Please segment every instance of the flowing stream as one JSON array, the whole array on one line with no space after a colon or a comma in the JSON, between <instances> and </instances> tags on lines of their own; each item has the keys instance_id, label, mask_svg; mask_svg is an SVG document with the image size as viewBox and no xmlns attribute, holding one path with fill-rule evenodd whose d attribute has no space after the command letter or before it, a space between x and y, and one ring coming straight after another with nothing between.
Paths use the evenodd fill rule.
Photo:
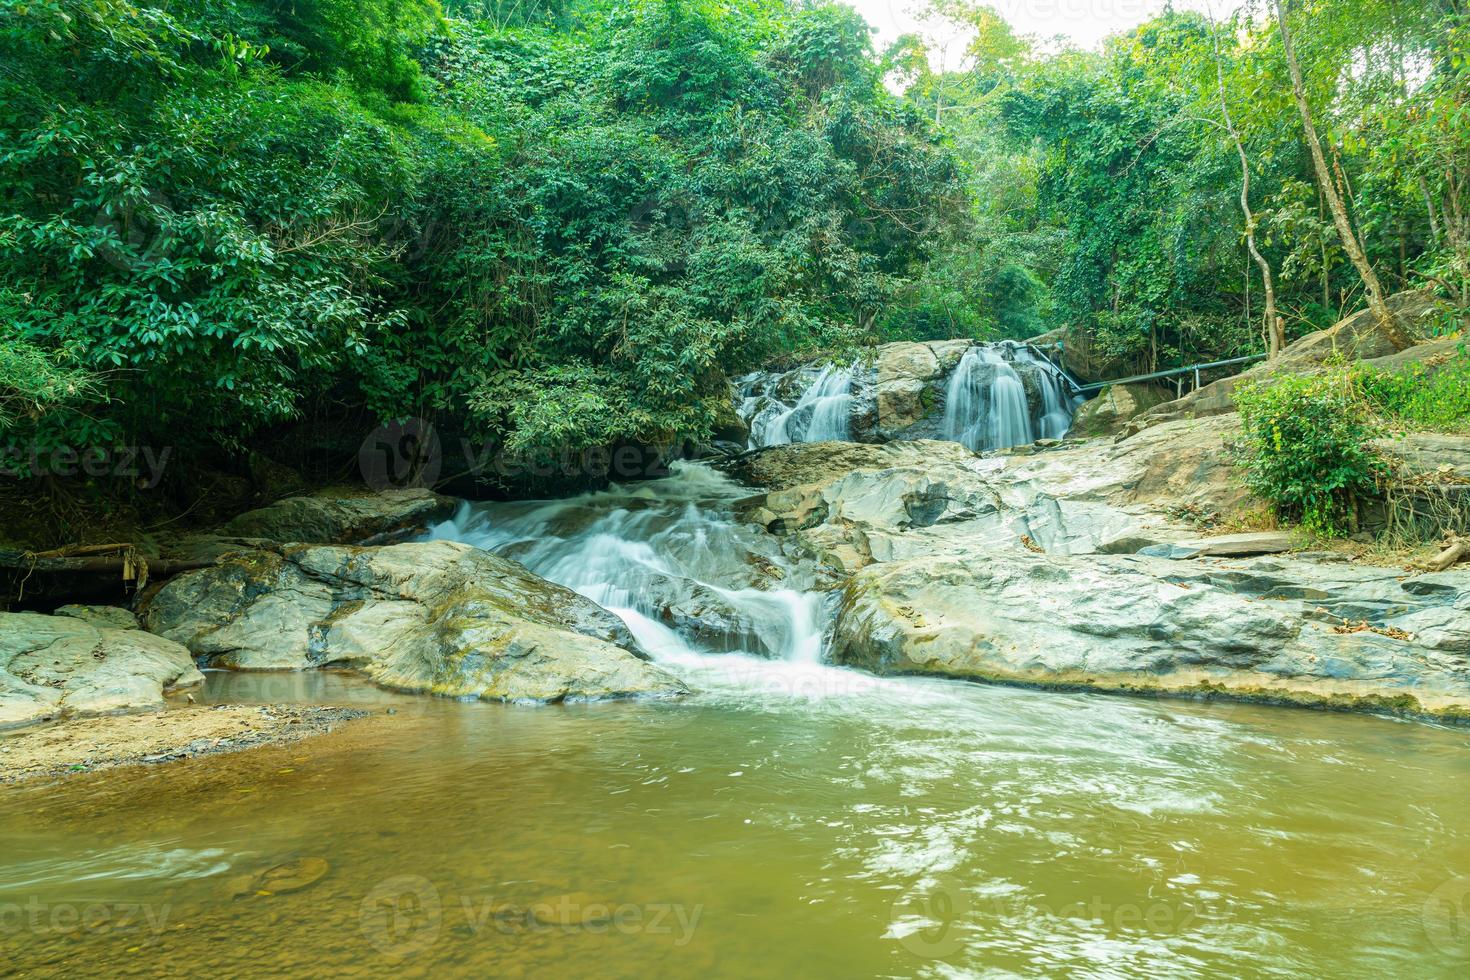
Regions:
<instances>
[{"instance_id":1,"label":"flowing stream","mask_svg":"<svg viewBox=\"0 0 1470 980\"><path fill-rule=\"evenodd\" d=\"M733 520L741 489L705 468L688 465L667 480L561 501L474 506L435 532L507 553L616 610L651 654L699 689L690 699L528 708L408 697L382 692L347 674L212 674L202 700L360 704L376 714L326 738L248 752L69 778L59 784L0 787L0 954L9 974L32 976L696 976L905 977L1462 976L1470 941L1463 916L1470 889L1470 734L1461 729L1306 711L1033 691L929 679L880 679L820 662L828 609L810 577L765 535ZM277 865L321 868L320 881L260 885L252 875Z\"/></svg>"},{"instance_id":2,"label":"flowing stream","mask_svg":"<svg viewBox=\"0 0 1470 980\"><path fill-rule=\"evenodd\" d=\"M1069 429L1079 400L1067 392L1065 380L1055 367L1025 346L1013 344L978 345L967 351L951 375L946 390L942 437L959 442L978 453L1029 444L1039 439L1062 438ZM1023 370L1037 394L1035 400L1030 396L1022 375Z\"/></svg>"},{"instance_id":3,"label":"flowing stream","mask_svg":"<svg viewBox=\"0 0 1470 980\"><path fill-rule=\"evenodd\" d=\"M823 366L794 404L772 416L756 420L752 428L752 441L756 446L769 446L803 442L844 441L851 437L850 413L854 402L853 388L856 372L853 367Z\"/></svg>"},{"instance_id":4,"label":"flowing stream","mask_svg":"<svg viewBox=\"0 0 1470 980\"><path fill-rule=\"evenodd\" d=\"M1027 345L1007 341L971 346L945 377L927 381L926 396L942 402L942 414L902 438L937 438L960 442L976 452L988 452L1065 436L1083 399L1074 393L1068 380L1051 362ZM854 439L854 417L876 418L883 408L875 399L875 372L855 366L810 365L785 373L755 372L736 381L737 413L749 424L751 447ZM858 441L871 441L871 425L866 436L857 432Z\"/></svg>"}]
</instances>

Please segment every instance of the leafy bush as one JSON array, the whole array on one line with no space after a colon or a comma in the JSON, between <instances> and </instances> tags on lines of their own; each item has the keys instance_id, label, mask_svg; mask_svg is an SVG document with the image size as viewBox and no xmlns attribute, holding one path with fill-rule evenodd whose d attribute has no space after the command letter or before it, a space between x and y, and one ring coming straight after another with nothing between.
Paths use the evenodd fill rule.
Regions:
<instances>
[{"instance_id":1,"label":"leafy bush","mask_svg":"<svg viewBox=\"0 0 1470 980\"><path fill-rule=\"evenodd\" d=\"M36 346L14 336L11 331L0 327L0 435L5 435L28 423L33 424L46 415L95 395L97 383L93 375Z\"/></svg>"},{"instance_id":2,"label":"leafy bush","mask_svg":"<svg viewBox=\"0 0 1470 980\"><path fill-rule=\"evenodd\" d=\"M1367 443L1379 430L1366 405L1355 372L1340 365L1317 375L1289 376L1243 385L1234 392L1246 439L1239 448L1249 487L1288 520L1298 520L1311 531L1326 536L1339 536L1352 527L1355 498L1375 489L1384 465Z\"/></svg>"},{"instance_id":3,"label":"leafy bush","mask_svg":"<svg viewBox=\"0 0 1470 980\"><path fill-rule=\"evenodd\" d=\"M1453 359L1430 370L1417 362L1404 371L1392 372L1363 368L1357 370L1355 379L1364 397L1380 417L1399 426L1412 429L1453 430L1470 427L1470 357L1463 342Z\"/></svg>"},{"instance_id":4,"label":"leafy bush","mask_svg":"<svg viewBox=\"0 0 1470 980\"><path fill-rule=\"evenodd\" d=\"M185 0L156 8L99 0L44 0L0 17L0 288L29 298L6 323L23 351L74 351L77 365L104 377L105 417L130 439L187 439L206 451L312 415L432 416L517 449L583 447L610 440L666 441L703 435L732 375L780 353L876 334L878 316L921 267L961 198L954 159L926 118L883 88L862 20L838 5L657 0L623 3L452 4L486 21L443 20L437 0Z\"/></svg>"}]
</instances>

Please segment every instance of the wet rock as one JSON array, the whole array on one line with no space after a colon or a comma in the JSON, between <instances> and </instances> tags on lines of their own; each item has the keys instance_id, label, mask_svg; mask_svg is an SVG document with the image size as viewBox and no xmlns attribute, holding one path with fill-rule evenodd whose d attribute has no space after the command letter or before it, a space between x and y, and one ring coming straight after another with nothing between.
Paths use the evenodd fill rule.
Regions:
<instances>
[{"instance_id":1,"label":"wet rock","mask_svg":"<svg viewBox=\"0 0 1470 980\"><path fill-rule=\"evenodd\" d=\"M454 593L423 622L412 616L394 621L393 616L407 611L367 607L344 619L337 629L354 634L352 643L365 651L378 648L384 638L392 640L381 655L363 666L364 673L382 686L405 691L516 702L550 702L650 695L667 696L688 693L675 676L606 641L520 617L505 607L502 598L470 585Z\"/></svg>"},{"instance_id":2,"label":"wet rock","mask_svg":"<svg viewBox=\"0 0 1470 980\"><path fill-rule=\"evenodd\" d=\"M1042 685L1175 694L1219 694L1304 704L1400 711L1447 717L1470 717L1470 665L1463 653L1469 635L1470 573L1459 573L1439 589L1411 589L1391 571L1272 559L1235 563L1181 563L1155 558L1111 556L1063 557L989 550L979 554L959 551L869 567L854 577L846 589L832 649L837 662L889 673L917 673Z\"/></svg>"},{"instance_id":3,"label":"wet rock","mask_svg":"<svg viewBox=\"0 0 1470 980\"><path fill-rule=\"evenodd\" d=\"M330 665L354 667L386 687L460 697L546 701L684 692L677 678L635 656L636 643L621 621L586 598L537 577L516 562L455 542L440 541L375 548L297 546L239 554L214 567L177 577L155 595L143 613L148 629L183 644L208 665L233 669L306 669Z\"/></svg>"},{"instance_id":4,"label":"wet rock","mask_svg":"<svg viewBox=\"0 0 1470 980\"><path fill-rule=\"evenodd\" d=\"M364 542L377 537L421 529L452 516L457 506L456 501L424 489L403 489L352 497L321 494L286 498L261 509L241 514L220 529L220 536L247 539L261 539L285 543L330 544L351 544Z\"/></svg>"},{"instance_id":5,"label":"wet rock","mask_svg":"<svg viewBox=\"0 0 1470 980\"><path fill-rule=\"evenodd\" d=\"M1180 506L1228 517L1240 511L1249 499L1226 457L1225 444L1239 428L1233 417L1172 423L1124 442L1060 443L1031 454L982 458L951 442L900 442L881 445L829 444L773 447L732 462L728 468L738 479L772 489L745 502L743 515L773 532L797 537L832 567L847 574L867 564L984 545L1010 550L1031 545L1051 554L1132 553L1145 548L1199 538L1198 531L1166 513Z\"/></svg>"},{"instance_id":6,"label":"wet rock","mask_svg":"<svg viewBox=\"0 0 1470 980\"><path fill-rule=\"evenodd\" d=\"M740 476L775 488L746 502L745 512L846 579L832 650L837 661L882 672L923 673L1017 683L1193 695L1228 692L1231 696L1451 716L1470 709L1470 571L1401 580L1397 571L1324 561L1258 556L1291 550L1293 539L1279 531L1205 537L1189 522L1201 513L1228 519L1248 504L1225 449L1239 429L1236 415L1163 423L1122 442L1063 443L1032 454L979 458L948 442L774 447L731 464Z\"/></svg>"},{"instance_id":7,"label":"wet rock","mask_svg":"<svg viewBox=\"0 0 1470 980\"><path fill-rule=\"evenodd\" d=\"M61 717L76 717L163 709L165 691L200 683L203 679L187 649L177 643L130 628L124 629L94 624L78 618L27 613L0 613L0 729Z\"/></svg>"},{"instance_id":8,"label":"wet rock","mask_svg":"<svg viewBox=\"0 0 1470 980\"><path fill-rule=\"evenodd\" d=\"M847 443L802 444L773 447L749 454L721 467L733 477L751 486L776 491L813 484L826 483L857 470L876 471L908 466L918 467L931 464L977 460L976 454L957 443L916 441L876 445Z\"/></svg>"}]
</instances>

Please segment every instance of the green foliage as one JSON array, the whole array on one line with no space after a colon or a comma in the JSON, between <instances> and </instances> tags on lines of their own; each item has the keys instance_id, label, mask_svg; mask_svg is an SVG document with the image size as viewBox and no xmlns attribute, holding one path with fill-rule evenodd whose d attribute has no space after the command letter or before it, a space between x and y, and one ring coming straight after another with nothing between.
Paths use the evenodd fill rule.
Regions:
<instances>
[{"instance_id":1,"label":"green foliage","mask_svg":"<svg viewBox=\"0 0 1470 980\"><path fill-rule=\"evenodd\" d=\"M970 0L929 0L928 19L938 25L929 39L907 38L888 53L891 71L908 82L907 96L942 123L968 170L974 218L965 246L942 251L923 280L937 285L964 282L964 289L937 288L915 299L929 309L939 293L946 323L979 324L1015 337L1007 319L1037 333L1062 325L1082 333L1118 374L1260 351L1264 345L1262 276L1246 252L1239 155L1225 120L1226 109L1247 154L1257 243L1275 272L1278 306L1292 337L1329 325L1362 305L1362 288L1317 188L1270 6L1246 6L1219 24L1198 13L1171 10L1107 42L1102 52L1042 51L1013 34L992 9ZM1433 284L1463 307L1470 306L1470 238L1461 215L1470 213L1470 56L1470 21L1452 4L1343 0L1292 4L1294 33L1329 160L1379 277L1390 290ZM957 62L953 37L969 39ZM914 321L906 311L895 311L896 324Z\"/></svg>"},{"instance_id":2,"label":"green foliage","mask_svg":"<svg viewBox=\"0 0 1470 980\"><path fill-rule=\"evenodd\" d=\"M1024 337L1064 324L1090 332L1093 349L1140 366L1245 352L1258 346L1259 287L1241 249L1237 159L1215 116L1215 38L1224 41L1220 69L1251 154L1264 250L1281 273L1281 302L1298 331L1332 320L1357 294L1315 193L1268 20L1212 26L1198 14L1168 12L1094 53L1044 50L971 0L937 2L933 18L964 32L964 51L938 71L913 37L879 59L863 19L842 4L788 0L451 0L446 17L436 0L37 0L0 7L0 287L4 316L0 414L35 440L192 439L202 448L232 447L276 425L365 411L381 418L426 415L524 452L705 435L731 376L769 360L883 338ZM1300 46L1331 153L1374 258L1394 286L1429 281L1468 303L1465 23L1432 4L1397 11L1353 0L1299 6ZM1359 379L1402 424L1446 424L1461 399L1451 370L1413 384ZM911 83L906 99L884 86L899 76Z\"/></svg>"},{"instance_id":3,"label":"green foliage","mask_svg":"<svg viewBox=\"0 0 1470 980\"><path fill-rule=\"evenodd\" d=\"M1380 431L1365 406L1354 371L1340 366L1317 375L1289 376L1239 386L1233 395L1241 416L1245 439L1240 451L1248 486L1287 520L1298 520L1309 530L1328 537L1342 535L1352 526L1355 498L1374 490L1384 466L1366 442Z\"/></svg>"},{"instance_id":4,"label":"green foliage","mask_svg":"<svg viewBox=\"0 0 1470 980\"><path fill-rule=\"evenodd\" d=\"M1276 377L1239 386L1232 394L1241 417L1246 440L1238 449L1249 487L1287 519L1300 521L1313 532L1333 537L1350 528L1355 497L1373 491L1387 471L1385 463L1367 444L1372 437L1412 430L1450 431L1470 429L1470 356L1463 344L1449 361L1430 365L1415 363L1400 371L1387 371L1356 362L1336 361L1314 375Z\"/></svg>"},{"instance_id":5,"label":"green foliage","mask_svg":"<svg viewBox=\"0 0 1470 980\"><path fill-rule=\"evenodd\" d=\"M1395 428L1447 431L1470 429L1470 356L1462 343L1455 357L1446 363L1429 368L1417 362L1404 371L1392 372L1363 367L1355 368L1354 379L1364 398L1376 415Z\"/></svg>"},{"instance_id":6,"label":"green foliage","mask_svg":"<svg viewBox=\"0 0 1470 980\"><path fill-rule=\"evenodd\" d=\"M382 418L432 414L521 450L592 446L619 440L667 441L706 433L728 376L783 352L839 346L865 334L919 272L962 196L953 159L922 115L883 88L865 24L846 7L766 1L641 0L633 4L461 2L450 10L470 20L446 21L432 0L188 0L162 9L105 0L44 0L0 15L0 287L26 300L7 309L6 337L19 358L57 357L103 380L75 391L119 437L193 435L200 443L232 447L261 429L321 412L362 407Z\"/></svg>"},{"instance_id":7,"label":"green foliage","mask_svg":"<svg viewBox=\"0 0 1470 980\"><path fill-rule=\"evenodd\" d=\"M12 438L35 431L39 426L55 422L69 407L85 403L97 396L98 377L76 365L69 351L49 351L23 339L10 323L13 310L25 300L0 292L0 436Z\"/></svg>"}]
</instances>

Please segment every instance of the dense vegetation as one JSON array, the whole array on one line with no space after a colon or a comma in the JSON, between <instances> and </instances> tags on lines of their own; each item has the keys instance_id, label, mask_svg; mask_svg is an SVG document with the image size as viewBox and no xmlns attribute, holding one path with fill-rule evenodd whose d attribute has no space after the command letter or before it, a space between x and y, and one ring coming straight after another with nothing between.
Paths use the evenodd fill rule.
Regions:
<instances>
[{"instance_id":1,"label":"dense vegetation","mask_svg":"<svg viewBox=\"0 0 1470 980\"><path fill-rule=\"evenodd\" d=\"M1311 375L1285 375L1240 386L1234 395L1243 423L1243 439L1239 447L1249 487L1281 517L1322 536L1337 536L1356 529L1356 509L1362 501L1377 494L1391 474L1385 460L1371 449L1369 440L1418 430L1463 431L1470 427L1470 360L1462 346L1458 358L1432 372L1417 364L1406 370L1387 371L1343 360Z\"/></svg>"},{"instance_id":2,"label":"dense vegetation","mask_svg":"<svg viewBox=\"0 0 1470 980\"><path fill-rule=\"evenodd\" d=\"M1253 2L1219 23L1197 13L1169 13L1109 42L1101 53L1046 49L1015 33L988 8L963 0L934 0L934 36L966 30L967 45L950 44L946 60L962 59L960 70L938 71L918 51L924 39L909 39L891 58L910 69L910 97L938 119L968 161L977 222L968 242L931 268L919 297L1010 336L1024 337L1055 326L1073 325L1103 360L1143 369L1265 349L1265 267L1287 332L1293 337L1327 325L1364 304L1364 279L1350 260L1314 166L1285 54L1277 5ZM1348 220L1385 292L1432 284L1463 307L1470 282L1470 59L1470 22L1460 0L1296 0L1282 10L1334 192L1342 198ZM1241 207L1243 162L1249 178L1249 221ZM1260 264L1249 254L1247 227L1262 255Z\"/></svg>"},{"instance_id":3,"label":"dense vegetation","mask_svg":"<svg viewBox=\"0 0 1470 980\"><path fill-rule=\"evenodd\" d=\"M1227 23L1171 12L1089 53L1019 37L989 9L961 0L933 0L930 19L951 50L915 37L875 54L869 29L849 7L793 0L360 0L31 0L0 8L0 435L29 452L6 451L5 467L23 473L52 446L173 445L199 465L236 466L248 448L321 455L324 441L286 437L336 425L338 459L378 420L424 416L446 431L528 452L705 437L716 424L728 377L772 358L890 337L1026 336L1065 326L1103 361L1141 367L1265 348L1264 286L1293 336L1361 305L1367 281L1328 205L1335 196L1385 291L1429 284L1463 305L1470 282L1470 71L1463 53L1470 30L1458 0L1298 0L1286 9L1244 8ZM1320 181L1284 54L1287 24L1331 177Z\"/></svg>"},{"instance_id":4,"label":"dense vegetation","mask_svg":"<svg viewBox=\"0 0 1470 980\"><path fill-rule=\"evenodd\" d=\"M42 443L195 438L226 446L304 414L365 409L377 418L438 415L521 450L703 434L728 374L785 351L836 345L867 329L926 256L942 219L963 209L956 165L925 118L883 87L866 25L847 8L756 2L729 5L676 0L534 9L510 21L447 19L431 0L186 0L152 8L110 0L47 0L6 10L0 41L0 178L6 215L0 235L0 328L4 329L6 396ZM63 383L76 370L93 371L96 384ZM26 368L47 351L49 376ZM458 13L503 15L469 5Z\"/></svg>"}]
</instances>

